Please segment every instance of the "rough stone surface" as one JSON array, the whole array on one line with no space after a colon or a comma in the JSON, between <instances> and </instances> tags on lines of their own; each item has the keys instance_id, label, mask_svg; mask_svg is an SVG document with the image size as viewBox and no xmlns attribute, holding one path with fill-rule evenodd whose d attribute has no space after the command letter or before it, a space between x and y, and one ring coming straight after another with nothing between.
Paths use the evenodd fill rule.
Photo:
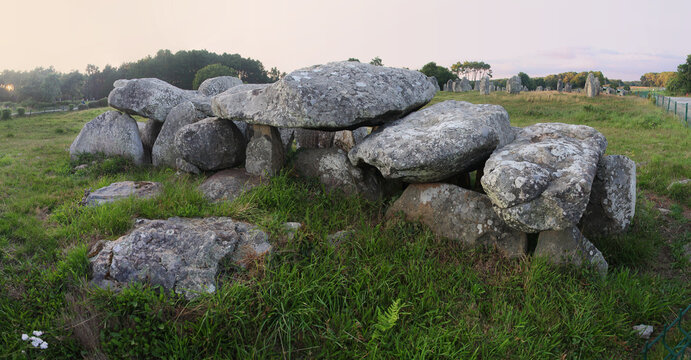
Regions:
<instances>
[{"instance_id":1,"label":"rough stone surface","mask_svg":"<svg viewBox=\"0 0 691 360\"><path fill-rule=\"evenodd\" d=\"M108 99L109 106L130 114L134 114L158 121L164 122L170 110L179 104L185 101L189 101L193 103L196 109L208 115L211 113L211 98L200 94L197 91L180 89L162 80L154 78L144 78L140 79L125 80L121 79L114 83L115 88L110 92Z\"/></svg>"},{"instance_id":2,"label":"rough stone surface","mask_svg":"<svg viewBox=\"0 0 691 360\"><path fill-rule=\"evenodd\" d=\"M446 84L445 87L445 91L453 91L453 80L451 79L449 79Z\"/></svg>"},{"instance_id":3,"label":"rough stone surface","mask_svg":"<svg viewBox=\"0 0 691 360\"><path fill-rule=\"evenodd\" d=\"M208 199L215 202L220 201L232 201L243 193L261 184L261 177L247 173L245 169L235 168L220 171L205 180L198 188L204 195Z\"/></svg>"},{"instance_id":4,"label":"rough stone surface","mask_svg":"<svg viewBox=\"0 0 691 360\"><path fill-rule=\"evenodd\" d=\"M181 158L177 158L175 164L175 168L182 172L188 173L199 174L201 173L201 170L196 166L188 162Z\"/></svg>"},{"instance_id":5,"label":"rough stone surface","mask_svg":"<svg viewBox=\"0 0 691 360\"><path fill-rule=\"evenodd\" d=\"M139 127L140 135L145 152L148 155L150 155L155 142L160 132L162 127L162 123L154 120L149 119L144 125Z\"/></svg>"},{"instance_id":6,"label":"rough stone surface","mask_svg":"<svg viewBox=\"0 0 691 360\"><path fill-rule=\"evenodd\" d=\"M523 128L512 143L494 152L484 166L484 175L481 180L482 186L494 204L495 210L510 226L528 233L533 233L548 230L562 230L578 223L586 208L599 161L605 151L607 144L605 137L596 130L587 126L556 123L542 123Z\"/></svg>"},{"instance_id":7,"label":"rough stone surface","mask_svg":"<svg viewBox=\"0 0 691 360\"><path fill-rule=\"evenodd\" d=\"M392 216L399 212L403 212L407 220L414 221L419 221L428 226L436 235L459 240L468 245L484 245L495 246L509 257L519 257L525 255L527 244L527 237L525 233L513 229L506 225L496 214L493 210L491 201L486 195L453 185L440 183L431 184L413 184L407 187L401 196L387 211L387 216Z\"/></svg>"},{"instance_id":8,"label":"rough stone surface","mask_svg":"<svg viewBox=\"0 0 691 360\"><path fill-rule=\"evenodd\" d=\"M564 91L567 92L571 92L572 90L572 85L570 83L566 83L564 86Z\"/></svg>"},{"instance_id":9,"label":"rough stone surface","mask_svg":"<svg viewBox=\"0 0 691 360\"><path fill-rule=\"evenodd\" d=\"M326 131L306 129L295 129L295 140L297 149L304 148L329 148L333 146L333 143L335 132L330 131Z\"/></svg>"},{"instance_id":10,"label":"rough stone surface","mask_svg":"<svg viewBox=\"0 0 691 360\"><path fill-rule=\"evenodd\" d=\"M107 111L84 125L81 131L70 146L70 157L75 160L78 154L85 153L95 154L100 153L110 156L121 156L131 158L135 164L140 165L145 163L146 156L139 132L139 128L136 121L128 115L115 111Z\"/></svg>"},{"instance_id":11,"label":"rough stone surface","mask_svg":"<svg viewBox=\"0 0 691 360\"><path fill-rule=\"evenodd\" d=\"M87 195L85 199L84 204L88 206L95 206L116 201L122 199L128 198L131 196L138 198L150 198L160 194L163 188L161 183L144 181L126 181L122 182L116 182L92 192Z\"/></svg>"},{"instance_id":12,"label":"rough stone surface","mask_svg":"<svg viewBox=\"0 0 691 360\"><path fill-rule=\"evenodd\" d=\"M244 120L249 123L285 127L344 130L366 125L378 125L398 118L425 105L434 97L438 88L421 72L346 61L337 62L300 69L289 74L282 79L266 88L242 93L228 95L224 93L213 98L213 112L219 117Z\"/></svg>"},{"instance_id":13,"label":"rough stone surface","mask_svg":"<svg viewBox=\"0 0 691 360\"><path fill-rule=\"evenodd\" d=\"M352 230L342 230L327 236L327 242L334 247L338 247L345 242L349 241L355 237L355 232Z\"/></svg>"},{"instance_id":14,"label":"rough stone surface","mask_svg":"<svg viewBox=\"0 0 691 360\"><path fill-rule=\"evenodd\" d=\"M521 92L523 85L522 85L520 77L516 76L512 76L507 82L506 87L506 92L513 94L516 94Z\"/></svg>"},{"instance_id":15,"label":"rough stone surface","mask_svg":"<svg viewBox=\"0 0 691 360\"><path fill-rule=\"evenodd\" d=\"M218 170L233 167L242 163L245 158L245 148L246 144L244 136L231 120L211 118L206 119L180 127L175 136L175 144L184 160L194 165L203 171Z\"/></svg>"},{"instance_id":16,"label":"rough stone surface","mask_svg":"<svg viewBox=\"0 0 691 360\"><path fill-rule=\"evenodd\" d=\"M537 86L536 89L536 91L540 92L543 91L543 87L541 86Z\"/></svg>"},{"instance_id":17,"label":"rough stone surface","mask_svg":"<svg viewBox=\"0 0 691 360\"><path fill-rule=\"evenodd\" d=\"M335 133L334 136L333 146L341 149L347 153L349 151L355 146L355 139L352 131L348 130L343 130Z\"/></svg>"},{"instance_id":18,"label":"rough stone surface","mask_svg":"<svg viewBox=\"0 0 691 360\"><path fill-rule=\"evenodd\" d=\"M370 134L371 128L367 127L362 127L352 131L353 135L354 141L356 145L360 143Z\"/></svg>"},{"instance_id":19,"label":"rough stone surface","mask_svg":"<svg viewBox=\"0 0 691 360\"><path fill-rule=\"evenodd\" d=\"M239 78L231 76L221 76L207 79L201 83L198 89L199 93L206 96L214 96L224 92L233 87L238 86L243 84Z\"/></svg>"},{"instance_id":20,"label":"rough stone surface","mask_svg":"<svg viewBox=\"0 0 691 360\"><path fill-rule=\"evenodd\" d=\"M354 165L366 163L379 169L385 178L398 179L408 182L428 182L437 181L474 168L481 164L495 149L511 142L514 137L507 113L501 106L484 104L476 105L466 102L449 100L433 105L379 128L350 151L349 158Z\"/></svg>"},{"instance_id":21,"label":"rough stone surface","mask_svg":"<svg viewBox=\"0 0 691 360\"><path fill-rule=\"evenodd\" d=\"M107 242L97 255L90 259L93 276L92 283L100 287L118 289L131 282L147 282L153 285L159 285L167 290L182 294L189 298L194 298L200 293L213 293L217 286L215 278L219 270L219 262L226 260L239 264L268 253L271 249L267 234L250 224L220 217L216 217L198 219L172 218L165 220L137 220L135 227L130 233L114 241Z\"/></svg>"},{"instance_id":22,"label":"rough stone surface","mask_svg":"<svg viewBox=\"0 0 691 360\"><path fill-rule=\"evenodd\" d=\"M585 87L585 91L587 96L590 97L594 97L598 95L600 91L600 86L599 79L595 77L593 73L589 73L586 80Z\"/></svg>"},{"instance_id":23,"label":"rough stone surface","mask_svg":"<svg viewBox=\"0 0 691 360\"><path fill-rule=\"evenodd\" d=\"M483 76L481 80L479 82L479 90L482 95L488 95L490 92L490 80L488 76Z\"/></svg>"},{"instance_id":24,"label":"rough stone surface","mask_svg":"<svg viewBox=\"0 0 691 360\"><path fill-rule=\"evenodd\" d=\"M601 275L606 275L608 268L608 264L601 253L589 240L585 238L575 226L558 231L545 231L540 233L538 239L537 246L534 253L535 256L544 256L548 258L553 262L558 264L593 265Z\"/></svg>"},{"instance_id":25,"label":"rough stone surface","mask_svg":"<svg viewBox=\"0 0 691 360\"><path fill-rule=\"evenodd\" d=\"M174 167L176 164L176 159L182 156L175 144L175 135L182 127L197 122L202 118L199 113L195 109L194 105L190 101L185 101L171 109L152 148L152 164L155 166L167 166ZM159 121L155 123L161 124Z\"/></svg>"},{"instance_id":26,"label":"rough stone surface","mask_svg":"<svg viewBox=\"0 0 691 360\"><path fill-rule=\"evenodd\" d=\"M275 127L264 125L253 125L253 137L247 145L245 167L248 173L260 176L272 176L278 173L283 167L285 163L285 148L281 140L280 134Z\"/></svg>"},{"instance_id":27,"label":"rough stone surface","mask_svg":"<svg viewBox=\"0 0 691 360\"><path fill-rule=\"evenodd\" d=\"M464 77L464 78L461 79L457 81L453 82L452 87L453 92L464 92L473 90L468 79Z\"/></svg>"},{"instance_id":28,"label":"rough stone surface","mask_svg":"<svg viewBox=\"0 0 691 360\"><path fill-rule=\"evenodd\" d=\"M640 325L633 326L633 330L637 332L638 336L643 339L649 339L654 330L652 325L638 324Z\"/></svg>"},{"instance_id":29,"label":"rough stone surface","mask_svg":"<svg viewBox=\"0 0 691 360\"><path fill-rule=\"evenodd\" d=\"M563 86L563 81L560 79L558 79L557 86L557 90L558 92L562 92L563 88L564 84Z\"/></svg>"},{"instance_id":30,"label":"rough stone surface","mask_svg":"<svg viewBox=\"0 0 691 360\"><path fill-rule=\"evenodd\" d=\"M593 182L589 203L581 221L581 229L585 235L590 236L616 234L626 231L631 223L635 212L636 194L636 167L635 162L625 156L619 155L603 156L598 165L596 176Z\"/></svg>"},{"instance_id":31,"label":"rough stone surface","mask_svg":"<svg viewBox=\"0 0 691 360\"><path fill-rule=\"evenodd\" d=\"M373 169L364 169L354 166L349 162L346 154L343 150L336 148L328 149L308 149L300 150L296 155L294 161L294 166L297 173L301 176L311 178L318 178L321 183L329 190L340 189L345 193L350 195L359 194L368 199L373 200L379 199L382 195L382 180L380 175Z\"/></svg>"}]
</instances>

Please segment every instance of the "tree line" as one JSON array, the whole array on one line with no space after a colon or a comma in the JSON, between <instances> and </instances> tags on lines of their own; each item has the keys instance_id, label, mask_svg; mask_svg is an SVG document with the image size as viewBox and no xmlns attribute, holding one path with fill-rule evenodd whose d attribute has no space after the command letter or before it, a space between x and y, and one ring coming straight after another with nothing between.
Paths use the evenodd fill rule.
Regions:
<instances>
[{"instance_id":1,"label":"tree line","mask_svg":"<svg viewBox=\"0 0 691 360\"><path fill-rule=\"evenodd\" d=\"M213 71L206 71L211 74L218 73L219 66L229 70L225 72L238 76L246 83L267 83L276 81L285 74L274 68L267 71L260 61L249 58L245 58L238 54L218 54L202 50L180 51L173 53L169 50L159 50L155 56L149 56L134 62L124 63L118 67L107 65L102 69L92 64L87 65L84 73L77 71L66 73L57 72L53 67L45 68L40 67L30 71L22 71L4 70L0 75L0 101L25 102L55 102L69 100L90 100L105 98L112 89L114 80L135 78L156 77L182 89L193 89L195 77L200 70L211 65L216 65Z\"/></svg>"}]
</instances>

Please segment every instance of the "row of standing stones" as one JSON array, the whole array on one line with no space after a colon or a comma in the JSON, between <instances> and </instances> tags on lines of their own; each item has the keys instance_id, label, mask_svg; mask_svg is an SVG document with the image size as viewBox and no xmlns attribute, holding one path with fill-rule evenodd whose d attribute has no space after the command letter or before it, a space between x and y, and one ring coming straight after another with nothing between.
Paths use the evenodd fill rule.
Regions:
<instances>
[{"instance_id":1,"label":"row of standing stones","mask_svg":"<svg viewBox=\"0 0 691 360\"><path fill-rule=\"evenodd\" d=\"M479 91L482 95L487 95L492 92L501 91L505 91L512 94L516 94L521 92L528 91L527 86L523 85L519 76L512 76L506 83L506 87L499 87L494 85L490 80L489 76L483 76L479 81L475 81L475 87L472 87L469 80L465 77L455 81L450 79L443 87L443 91L456 92ZM598 95L601 89L601 85L598 78L593 75L593 73L589 73L583 90L588 97L594 97ZM580 92L581 89L573 89L570 83L565 84L559 78L556 90L560 92L571 92L573 91ZM535 91L547 91L551 90L549 87L545 88L538 86ZM616 94L616 90L608 88L608 93L612 94L612 90ZM623 91L621 94L625 94Z\"/></svg>"},{"instance_id":2,"label":"row of standing stones","mask_svg":"<svg viewBox=\"0 0 691 360\"><path fill-rule=\"evenodd\" d=\"M299 176L319 179L326 187L374 200L404 190L387 212L387 217L401 216L425 224L439 236L456 239L470 246L494 246L510 258L527 255L529 234L538 234L536 253L557 263L590 264L604 274L608 263L586 237L626 232L635 213L635 163L624 156L604 156L607 140L593 127L546 122L522 128L510 127L508 112L500 106L448 100L423 108L439 90L436 80L416 71L349 62L339 62L299 69L273 84L243 84L238 78L224 77L206 80L197 91L182 90L157 79L118 80L108 98L110 106L123 112L108 111L86 124L69 149L73 159L83 152L131 157L135 163L173 167L186 172L216 172L199 187L213 201L231 200L284 168L287 148L298 147L292 166ZM173 218L166 220L138 220L133 231L115 241L101 242L90 251L94 285L116 289L131 281L147 281L190 297L213 291L220 262L226 258L241 266L272 250L268 235L256 226L226 218L185 219ZM123 181L86 195L84 204L93 206L129 195L153 196L160 192L161 184ZM142 127L128 114L136 114L150 119ZM301 224L287 223L286 228L294 234ZM343 241L348 235L339 231L333 238ZM470 172L476 172L476 183L471 187Z\"/></svg>"}]
</instances>

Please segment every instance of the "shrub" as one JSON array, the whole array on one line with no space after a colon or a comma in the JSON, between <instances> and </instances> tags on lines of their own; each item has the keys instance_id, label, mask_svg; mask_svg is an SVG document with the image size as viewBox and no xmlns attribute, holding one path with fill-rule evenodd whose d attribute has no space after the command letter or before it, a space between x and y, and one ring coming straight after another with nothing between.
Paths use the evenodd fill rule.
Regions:
<instances>
[{"instance_id":1,"label":"shrub","mask_svg":"<svg viewBox=\"0 0 691 360\"><path fill-rule=\"evenodd\" d=\"M234 69L233 69L221 64L212 64L204 67L198 70L195 75L193 82L193 89L198 89L202 82L207 79L222 76L238 76L238 72Z\"/></svg>"},{"instance_id":2,"label":"shrub","mask_svg":"<svg viewBox=\"0 0 691 360\"><path fill-rule=\"evenodd\" d=\"M25 108L21 107L20 107L15 110L17 110L17 114L20 118L21 117L25 115Z\"/></svg>"},{"instance_id":3,"label":"shrub","mask_svg":"<svg viewBox=\"0 0 691 360\"><path fill-rule=\"evenodd\" d=\"M92 101L88 103L88 108L93 108L106 107L108 106L108 102L107 98L103 98L96 101Z\"/></svg>"},{"instance_id":4,"label":"shrub","mask_svg":"<svg viewBox=\"0 0 691 360\"><path fill-rule=\"evenodd\" d=\"M88 106L85 104L79 104L77 107L78 110L84 110L88 109Z\"/></svg>"},{"instance_id":5,"label":"shrub","mask_svg":"<svg viewBox=\"0 0 691 360\"><path fill-rule=\"evenodd\" d=\"M11 109L3 109L1 113L0 114L0 120L7 120L11 118Z\"/></svg>"}]
</instances>

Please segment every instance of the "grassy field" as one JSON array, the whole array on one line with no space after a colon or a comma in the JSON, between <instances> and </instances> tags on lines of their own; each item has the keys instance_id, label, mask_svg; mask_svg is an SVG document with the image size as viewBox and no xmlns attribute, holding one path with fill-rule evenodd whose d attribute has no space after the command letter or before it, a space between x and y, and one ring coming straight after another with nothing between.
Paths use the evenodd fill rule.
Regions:
<instances>
[{"instance_id":1,"label":"grassy field","mask_svg":"<svg viewBox=\"0 0 691 360\"><path fill-rule=\"evenodd\" d=\"M178 176L170 169L137 168L120 159L106 159L84 170L74 171L67 150L83 124L107 109L37 116L0 122L0 358L91 359L307 358L464 359L520 358L525 359L635 358L644 345L630 327L641 323L653 325L657 331L691 302L691 267L682 250L690 241L691 185L667 187L676 180L691 178L691 132L642 98L603 96L594 99L550 92L514 95L440 92L433 101L452 99L499 104L507 108L514 126L554 121L591 125L608 137L608 154L625 154L637 162L639 197L632 232L621 236L593 240L610 264L610 273L602 279L593 270L555 267L538 258L506 259L490 249L466 249L456 241L435 238L424 226L382 218L391 198L377 204L336 193L325 193L318 183L300 181L287 171L231 203L210 204L195 190L203 176ZM99 239L115 239L130 230L135 218L195 217L211 215L229 216L255 223L270 232L276 250L270 257L242 272L228 270L219 276L219 291L189 302L144 285L135 285L118 294L88 287L88 248ZM152 180L164 183L164 195L148 200L128 200L95 208L77 206L86 188L96 188L121 180ZM42 330L49 349L33 349L20 334ZM334 248L324 238L338 230L354 230L353 239ZM295 220L305 225L295 238L288 241L280 224Z\"/></svg>"}]
</instances>

